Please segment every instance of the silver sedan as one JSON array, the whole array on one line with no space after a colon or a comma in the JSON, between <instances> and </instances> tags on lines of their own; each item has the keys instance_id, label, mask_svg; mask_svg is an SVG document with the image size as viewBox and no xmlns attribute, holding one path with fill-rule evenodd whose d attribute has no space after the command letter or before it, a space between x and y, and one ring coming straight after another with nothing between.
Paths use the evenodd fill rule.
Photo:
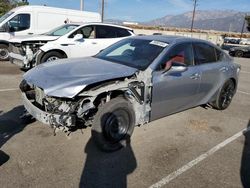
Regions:
<instances>
[{"instance_id":1,"label":"silver sedan","mask_svg":"<svg viewBox=\"0 0 250 188\"><path fill-rule=\"evenodd\" d=\"M232 59L218 47L206 41L195 39L172 36L161 36L138 36L125 39L105 49L93 57L73 59L65 59L43 64L27 72L20 86L25 107L30 114L38 120L57 129L62 129L69 132L83 126L92 128L92 136L99 147L104 150L113 151L125 146L132 134L135 126L142 125L154 120L200 105L208 105L218 110L223 110L228 107L236 91L240 66L234 63Z\"/></svg>"}]
</instances>

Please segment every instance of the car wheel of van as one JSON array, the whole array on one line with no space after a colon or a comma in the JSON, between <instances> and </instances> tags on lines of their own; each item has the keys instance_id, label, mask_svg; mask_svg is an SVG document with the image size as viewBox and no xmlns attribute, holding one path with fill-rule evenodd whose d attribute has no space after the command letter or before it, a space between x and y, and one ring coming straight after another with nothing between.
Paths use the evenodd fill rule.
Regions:
<instances>
[{"instance_id":1,"label":"car wheel of van","mask_svg":"<svg viewBox=\"0 0 250 188\"><path fill-rule=\"evenodd\" d=\"M236 51L235 54L236 57L243 57L244 53L243 52L239 50L240 51Z\"/></svg>"},{"instance_id":2,"label":"car wheel of van","mask_svg":"<svg viewBox=\"0 0 250 188\"><path fill-rule=\"evenodd\" d=\"M109 152L118 150L124 147L130 143L130 138L133 132L135 124L135 114L131 103L122 97L117 97L104 104L101 104L94 118L92 126L92 138L99 148L104 151L109 151Z\"/></svg>"},{"instance_id":3,"label":"car wheel of van","mask_svg":"<svg viewBox=\"0 0 250 188\"><path fill-rule=\"evenodd\" d=\"M52 51L47 53L41 58L41 63L54 61L60 59L61 59L65 57L60 53L56 51Z\"/></svg>"},{"instance_id":4,"label":"car wheel of van","mask_svg":"<svg viewBox=\"0 0 250 188\"><path fill-rule=\"evenodd\" d=\"M235 85L233 81L233 79L232 81L231 79L224 83L224 84L220 90L220 91L217 96L216 101L214 101L211 105L215 108L219 110L223 110L227 108L230 104L235 93Z\"/></svg>"},{"instance_id":5,"label":"car wheel of van","mask_svg":"<svg viewBox=\"0 0 250 188\"><path fill-rule=\"evenodd\" d=\"M9 59L9 53L8 46L3 44L0 44L0 61L5 61Z\"/></svg>"}]
</instances>

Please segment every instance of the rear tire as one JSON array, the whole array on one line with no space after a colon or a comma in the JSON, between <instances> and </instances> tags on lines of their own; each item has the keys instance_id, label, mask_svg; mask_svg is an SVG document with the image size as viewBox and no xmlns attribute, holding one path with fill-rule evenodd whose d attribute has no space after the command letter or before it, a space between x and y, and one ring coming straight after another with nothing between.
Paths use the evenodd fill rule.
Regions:
<instances>
[{"instance_id":1,"label":"rear tire","mask_svg":"<svg viewBox=\"0 0 250 188\"><path fill-rule=\"evenodd\" d=\"M220 90L215 101L210 104L216 109L219 110L223 110L229 107L230 104L235 93L235 85L233 81L233 80L229 79L231 80L226 81Z\"/></svg>"},{"instance_id":2,"label":"rear tire","mask_svg":"<svg viewBox=\"0 0 250 188\"><path fill-rule=\"evenodd\" d=\"M241 51L239 50L235 52L235 57L243 57L244 55L245 54Z\"/></svg>"},{"instance_id":3,"label":"rear tire","mask_svg":"<svg viewBox=\"0 0 250 188\"><path fill-rule=\"evenodd\" d=\"M9 54L8 45L2 44L0 44L0 61L5 61L9 60Z\"/></svg>"},{"instance_id":4,"label":"rear tire","mask_svg":"<svg viewBox=\"0 0 250 188\"><path fill-rule=\"evenodd\" d=\"M42 57L40 62L42 63L49 62L64 58L64 56L60 53L56 51L52 51L47 53Z\"/></svg>"},{"instance_id":5,"label":"rear tire","mask_svg":"<svg viewBox=\"0 0 250 188\"><path fill-rule=\"evenodd\" d=\"M109 151L109 152L118 150L126 146L130 142L130 138L133 132L135 124L135 114L131 103L122 97L117 97L104 104L100 106L94 118L92 126L92 137L94 141L101 150L105 151Z\"/></svg>"}]
</instances>

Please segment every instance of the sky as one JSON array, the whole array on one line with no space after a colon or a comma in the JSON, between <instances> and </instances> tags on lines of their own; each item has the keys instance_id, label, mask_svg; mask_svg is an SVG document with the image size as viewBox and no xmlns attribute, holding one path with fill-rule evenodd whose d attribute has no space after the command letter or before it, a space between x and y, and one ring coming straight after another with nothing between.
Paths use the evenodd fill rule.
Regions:
<instances>
[{"instance_id":1,"label":"sky","mask_svg":"<svg viewBox=\"0 0 250 188\"><path fill-rule=\"evenodd\" d=\"M193 10L193 0L105 0L105 19L117 19L129 21L137 21L139 22L148 21L168 15L174 15L182 13ZM250 12L250 0L198 0L198 10L233 10L245 12ZM76 9L80 10L80 0L28 0L31 5L43 5L59 7L63 8ZM84 0L84 10L89 11L100 12L101 6L101 0Z\"/></svg>"}]
</instances>

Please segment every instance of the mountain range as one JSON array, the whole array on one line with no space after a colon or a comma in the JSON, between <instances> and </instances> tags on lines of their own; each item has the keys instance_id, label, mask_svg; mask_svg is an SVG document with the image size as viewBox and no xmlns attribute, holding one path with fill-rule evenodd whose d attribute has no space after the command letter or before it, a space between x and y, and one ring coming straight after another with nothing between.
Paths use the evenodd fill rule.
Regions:
<instances>
[{"instance_id":1,"label":"mountain range","mask_svg":"<svg viewBox=\"0 0 250 188\"><path fill-rule=\"evenodd\" d=\"M195 15L194 28L196 29L213 30L222 31L241 32L245 16L247 13L245 12L240 12L232 10L198 10ZM138 22L139 24L151 26L163 26L167 27L186 28L190 28L191 26L192 16L193 12L192 11L181 14L175 15L168 15L161 18L156 19L146 22ZM111 19L113 20L108 20L106 21L114 23L118 24L122 24L123 20L117 20ZM243 32L247 32L246 26ZM250 15L250 12L247 14Z\"/></svg>"},{"instance_id":2,"label":"mountain range","mask_svg":"<svg viewBox=\"0 0 250 188\"><path fill-rule=\"evenodd\" d=\"M222 11L214 10L209 11L207 10L198 10L195 15L194 28L199 29L209 30L228 31L241 32L246 13L247 12L239 12L231 10L226 10ZM144 24L148 25L172 27L185 28L190 28L192 19L192 11L177 15L169 15L144 23ZM246 28L245 28L244 32L247 32Z\"/></svg>"}]
</instances>

